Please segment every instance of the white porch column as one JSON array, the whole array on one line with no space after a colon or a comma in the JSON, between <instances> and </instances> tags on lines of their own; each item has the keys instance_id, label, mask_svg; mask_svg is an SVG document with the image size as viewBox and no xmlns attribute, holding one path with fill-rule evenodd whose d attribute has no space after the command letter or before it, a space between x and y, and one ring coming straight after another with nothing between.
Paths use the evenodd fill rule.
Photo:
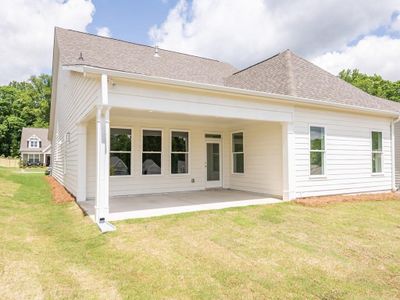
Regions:
<instances>
[{"instance_id":1,"label":"white porch column","mask_svg":"<svg viewBox=\"0 0 400 300\"><path fill-rule=\"evenodd\" d=\"M294 126L292 122L283 122L282 125L282 164L283 196L283 200L292 200L296 198L295 183L296 183L295 176L295 139Z\"/></svg>"},{"instance_id":2,"label":"white porch column","mask_svg":"<svg viewBox=\"0 0 400 300\"><path fill-rule=\"evenodd\" d=\"M109 146L107 142L108 138L107 135L109 131L109 113L102 108L103 107L98 107L96 117L96 163L97 167L96 174L97 183L96 188L96 194L95 217L97 223L101 222L106 221L109 211L109 193L108 195L109 187L109 167L108 163L109 159Z\"/></svg>"},{"instance_id":3,"label":"white porch column","mask_svg":"<svg viewBox=\"0 0 400 300\"><path fill-rule=\"evenodd\" d=\"M77 131L78 151L78 166L77 181L78 185L77 192L77 201L86 201L86 164L87 152L86 148L87 138L87 123L82 123L78 125Z\"/></svg>"},{"instance_id":4,"label":"white porch column","mask_svg":"<svg viewBox=\"0 0 400 300\"><path fill-rule=\"evenodd\" d=\"M395 144L395 121L392 121L391 124L390 128L391 138L391 171L392 191L395 192L396 192L397 189L396 184L396 157L395 153L396 149Z\"/></svg>"}]
</instances>

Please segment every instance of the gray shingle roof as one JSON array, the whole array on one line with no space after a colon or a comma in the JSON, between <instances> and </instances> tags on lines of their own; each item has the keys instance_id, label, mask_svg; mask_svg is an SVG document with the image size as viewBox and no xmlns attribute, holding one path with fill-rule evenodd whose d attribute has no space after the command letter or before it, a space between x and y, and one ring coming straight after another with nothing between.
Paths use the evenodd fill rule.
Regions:
<instances>
[{"instance_id":1,"label":"gray shingle roof","mask_svg":"<svg viewBox=\"0 0 400 300\"><path fill-rule=\"evenodd\" d=\"M400 104L396 102L384 99L370 95L302 58L296 55L289 50L285 51L266 60L235 73L225 80L225 85L233 87L293 96L336 103L376 109L400 112Z\"/></svg>"},{"instance_id":2,"label":"gray shingle roof","mask_svg":"<svg viewBox=\"0 0 400 300\"><path fill-rule=\"evenodd\" d=\"M33 152L41 152L45 149L50 145L50 141L48 139L48 129L46 128L23 128L22 130L20 146L20 152L26 151ZM27 142L30 137L34 136L34 135L40 139L41 141L41 147L36 149L28 148Z\"/></svg>"},{"instance_id":3,"label":"gray shingle roof","mask_svg":"<svg viewBox=\"0 0 400 300\"><path fill-rule=\"evenodd\" d=\"M159 49L159 57L154 56L155 51L154 47L147 46L70 30L56 28L55 39L60 51L60 61L62 65L83 65L146 75L224 86L271 93L294 96L338 104L343 104L375 109L400 112L400 104L395 102L372 96L353 86L287 50L272 57L240 71L229 64L215 60L167 50ZM83 59L79 59L82 53Z\"/></svg>"},{"instance_id":4,"label":"gray shingle roof","mask_svg":"<svg viewBox=\"0 0 400 300\"><path fill-rule=\"evenodd\" d=\"M226 63L211 59L160 49L158 50L159 57L154 56L155 51L154 47L127 42L110 38L101 37L85 33L75 31L56 28L56 39L60 52L60 60L62 65L84 65L129 72L145 75L213 84L223 84L223 79L236 71L234 67ZM83 60L79 59L81 52Z\"/></svg>"}]
</instances>

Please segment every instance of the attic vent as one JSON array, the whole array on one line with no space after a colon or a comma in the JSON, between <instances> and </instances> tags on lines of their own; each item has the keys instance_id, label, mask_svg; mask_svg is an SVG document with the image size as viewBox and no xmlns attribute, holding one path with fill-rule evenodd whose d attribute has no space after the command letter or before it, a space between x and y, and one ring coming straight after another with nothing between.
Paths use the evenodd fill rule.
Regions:
<instances>
[{"instance_id":1,"label":"attic vent","mask_svg":"<svg viewBox=\"0 0 400 300\"><path fill-rule=\"evenodd\" d=\"M82 52L80 52L80 55L78 59L79 60L83 61L84 60Z\"/></svg>"},{"instance_id":2,"label":"attic vent","mask_svg":"<svg viewBox=\"0 0 400 300\"><path fill-rule=\"evenodd\" d=\"M160 57L158 53L158 47L156 44L155 49L155 51L153 56L156 57Z\"/></svg>"}]
</instances>

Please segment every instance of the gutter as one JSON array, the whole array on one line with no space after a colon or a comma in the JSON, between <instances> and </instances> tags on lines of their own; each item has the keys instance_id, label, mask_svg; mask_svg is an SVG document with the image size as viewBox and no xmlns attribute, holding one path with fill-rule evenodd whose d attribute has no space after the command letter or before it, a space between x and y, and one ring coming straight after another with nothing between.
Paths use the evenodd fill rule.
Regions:
<instances>
[{"instance_id":1,"label":"gutter","mask_svg":"<svg viewBox=\"0 0 400 300\"><path fill-rule=\"evenodd\" d=\"M179 86L184 87L201 89L210 91L237 94L242 95L276 99L279 100L289 101L302 104L308 104L320 106L326 106L334 108L349 110L368 113L384 115L390 117L400 118L400 113L386 110L382 110L351 105L346 104L334 103L322 100L318 100L294 96L284 95L272 93L257 91L243 89L210 84L193 82L189 81L152 76L150 76L122 71L89 66L85 65L65 65L62 69L86 74L95 74L99 75L106 74L110 76L136 80L140 81Z\"/></svg>"}]
</instances>

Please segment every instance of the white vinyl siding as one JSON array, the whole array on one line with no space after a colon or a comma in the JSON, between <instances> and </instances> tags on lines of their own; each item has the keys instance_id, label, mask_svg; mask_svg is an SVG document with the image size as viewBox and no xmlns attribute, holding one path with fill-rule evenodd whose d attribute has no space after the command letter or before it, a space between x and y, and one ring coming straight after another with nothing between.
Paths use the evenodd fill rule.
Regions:
<instances>
[{"instance_id":1,"label":"white vinyl siding","mask_svg":"<svg viewBox=\"0 0 400 300\"><path fill-rule=\"evenodd\" d=\"M80 74L64 70L60 69L58 73L57 102L55 110L55 114L52 143L52 176L66 187L68 191L75 195L77 191L77 175L79 166L78 163L78 153L77 124L79 120L87 115L95 106L96 99L98 98L100 89L100 82L94 78L85 77ZM65 138L68 132L70 141L65 148Z\"/></svg>"},{"instance_id":2,"label":"white vinyl siding","mask_svg":"<svg viewBox=\"0 0 400 300\"><path fill-rule=\"evenodd\" d=\"M323 110L301 108L297 108L295 112L295 154L296 176L296 197L304 197L322 195L369 192L380 191L387 191L391 189L391 158L390 119L364 115ZM329 135L325 142L327 167L324 178L310 178L309 173L309 124L321 124ZM371 176L371 133L374 129L382 132L382 150L386 159L383 162L381 176Z\"/></svg>"}]
</instances>

